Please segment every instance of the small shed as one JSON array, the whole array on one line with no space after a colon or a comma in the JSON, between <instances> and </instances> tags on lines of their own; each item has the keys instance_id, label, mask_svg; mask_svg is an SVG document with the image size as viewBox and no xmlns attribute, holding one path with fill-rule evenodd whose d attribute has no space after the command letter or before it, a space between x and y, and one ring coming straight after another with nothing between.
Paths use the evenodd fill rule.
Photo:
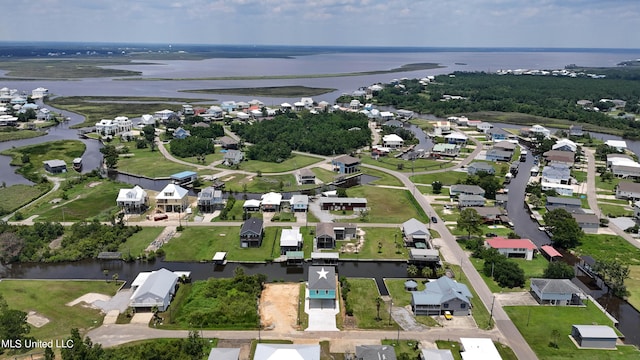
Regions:
<instances>
[{"instance_id":1,"label":"small shed","mask_svg":"<svg viewBox=\"0 0 640 360\"><path fill-rule=\"evenodd\" d=\"M611 327L602 325L572 325L571 335L580 347L587 348L615 349L618 337L614 330Z\"/></svg>"},{"instance_id":2,"label":"small shed","mask_svg":"<svg viewBox=\"0 0 640 360\"><path fill-rule=\"evenodd\" d=\"M64 173L67 171L66 164L63 160L55 159L53 160L48 160L43 162L44 166L44 169L48 172L53 174L60 173Z\"/></svg>"},{"instance_id":3,"label":"small shed","mask_svg":"<svg viewBox=\"0 0 640 360\"><path fill-rule=\"evenodd\" d=\"M404 286L406 291L417 291L418 284L416 281L412 280L407 280L406 282L405 280Z\"/></svg>"}]
</instances>

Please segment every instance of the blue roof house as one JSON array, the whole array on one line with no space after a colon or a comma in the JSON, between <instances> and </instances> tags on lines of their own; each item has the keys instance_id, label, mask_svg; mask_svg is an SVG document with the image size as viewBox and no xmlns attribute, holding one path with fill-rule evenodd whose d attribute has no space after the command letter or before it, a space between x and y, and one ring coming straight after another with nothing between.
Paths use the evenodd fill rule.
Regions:
<instances>
[{"instance_id":1,"label":"blue roof house","mask_svg":"<svg viewBox=\"0 0 640 360\"><path fill-rule=\"evenodd\" d=\"M452 315L469 315L471 306L470 299L472 295L467 286L453 280L446 276L444 276L434 281L428 282L424 291L416 291L411 293L412 297L411 306L415 315L441 315L446 311L450 311Z\"/></svg>"},{"instance_id":2,"label":"blue roof house","mask_svg":"<svg viewBox=\"0 0 640 360\"><path fill-rule=\"evenodd\" d=\"M181 127L179 127L174 131L173 136L176 139L184 139L187 137L191 136L190 132Z\"/></svg>"}]
</instances>

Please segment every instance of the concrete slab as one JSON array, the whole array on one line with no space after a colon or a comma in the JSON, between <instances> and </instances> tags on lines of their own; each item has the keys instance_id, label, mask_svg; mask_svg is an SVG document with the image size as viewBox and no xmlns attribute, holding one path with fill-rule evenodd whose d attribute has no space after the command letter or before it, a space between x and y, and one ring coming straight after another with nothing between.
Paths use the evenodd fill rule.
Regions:
<instances>
[{"instance_id":1,"label":"concrete slab","mask_svg":"<svg viewBox=\"0 0 640 360\"><path fill-rule=\"evenodd\" d=\"M120 313L124 313L129 306L132 293L131 289L124 289L121 290L109 300L97 300L93 302L93 305L101 309L103 312L108 313L113 310L116 310Z\"/></svg>"},{"instance_id":2,"label":"concrete slab","mask_svg":"<svg viewBox=\"0 0 640 360\"><path fill-rule=\"evenodd\" d=\"M307 288L305 291L305 311L309 316L309 325L304 331L339 331L336 322L336 318L335 318L339 311L338 299L332 300L309 301L308 290Z\"/></svg>"},{"instance_id":3,"label":"concrete slab","mask_svg":"<svg viewBox=\"0 0 640 360\"><path fill-rule=\"evenodd\" d=\"M146 313L135 313L131 320L130 324L148 325L153 317L153 313L149 312L148 313L144 312Z\"/></svg>"},{"instance_id":4,"label":"concrete slab","mask_svg":"<svg viewBox=\"0 0 640 360\"><path fill-rule=\"evenodd\" d=\"M104 319L103 320L103 325L113 324L117 324L116 323L119 313L119 311L117 310L110 310L106 315Z\"/></svg>"},{"instance_id":5,"label":"concrete slab","mask_svg":"<svg viewBox=\"0 0 640 360\"><path fill-rule=\"evenodd\" d=\"M495 293L494 295L497 301L503 306L532 306L539 305L537 301L533 297L530 292L515 292L499 293Z\"/></svg>"}]
</instances>

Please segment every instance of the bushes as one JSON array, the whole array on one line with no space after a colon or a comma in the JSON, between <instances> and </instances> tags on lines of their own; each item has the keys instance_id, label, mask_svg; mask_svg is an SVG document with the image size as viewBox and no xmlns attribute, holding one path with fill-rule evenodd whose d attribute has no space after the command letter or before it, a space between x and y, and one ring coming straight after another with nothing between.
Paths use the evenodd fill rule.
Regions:
<instances>
[{"instance_id":1,"label":"bushes","mask_svg":"<svg viewBox=\"0 0 640 360\"><path fill-rule=\"evenodd\" d=\"M350 289L350 285L346 277L342 276L341 276L339 280L341 288L341 296L343 300L344 304L345 310L346 315L351 316L353 316L353 306L349 300L348 294L349 294Z\"/></svg>"},{"instance_id":2,"label":"bushes","mask_svg":"<svg viewBox=\"0 0 640 360\"><path fill-rule=\"evenodd\" d=\"M235 196L234 198L231 194L228 198L225 206L218 217L222 220L227 220L228 216L228 214L232 209L236 201Z\"/></svg>"}]
</instances>

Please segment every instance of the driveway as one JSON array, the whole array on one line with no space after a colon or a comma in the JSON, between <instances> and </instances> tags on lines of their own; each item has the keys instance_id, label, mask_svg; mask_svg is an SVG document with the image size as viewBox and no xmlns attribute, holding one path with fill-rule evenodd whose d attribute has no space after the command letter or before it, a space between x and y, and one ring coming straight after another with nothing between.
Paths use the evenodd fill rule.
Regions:
<instances>
[{"instance_id":1,"label":"driveway","mask_svg":"<svg viewBox=\"0 0 640 360\"><path fill-rule=\"evenodd\" d=\"M309 327L304 331L339 331L336 324L336 316L339 311L338 300L309 300L308 288L305 291L305 311L309 316Z\"/></svg>"},{"instance_id":2,"label":"driveway","mask_svg":"<svg viewBox=\"0 0 640 360\"><path fill-rule=\"evenodd\" d=\"M97 300L92 304L100 308L103 312L108 313L116 309L120 313L124 313L127 309L129 305L132 292L130 288L121 290L115 295L110 299L106 301L101 300Z\"/></svg>"},{"instance_id":3,"label":"driveway","mask_svg":"<svg viewBox=\"0 0 640 360\"><path fill-rule=\"evenodd\" d=\"M516 292L496 293L494 294L497 301L501 306L532 306L539 305L537 301L533 297L530 292L524 291L522 292Z\"/></svg>"}]
</instances>

